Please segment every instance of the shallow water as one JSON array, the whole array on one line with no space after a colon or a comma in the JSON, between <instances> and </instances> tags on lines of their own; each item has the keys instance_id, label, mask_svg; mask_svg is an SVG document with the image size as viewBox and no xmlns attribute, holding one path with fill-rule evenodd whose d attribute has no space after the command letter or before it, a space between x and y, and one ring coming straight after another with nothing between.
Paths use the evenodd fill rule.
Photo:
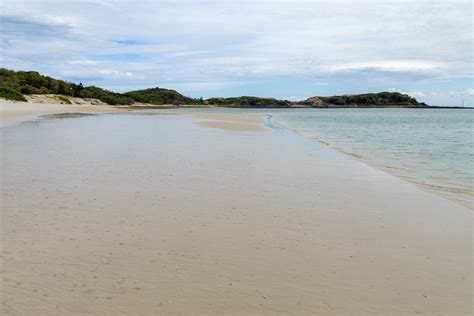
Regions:
<instances>
[{"instance_id":1,"label":"shallow water","mask_svg":"<svg viewBox=\"0 0 474 316\"><path fill-rule=\"evenodd\" d=\"M426 190L434 192L470 208L474 208L474 133L474 111L469 109L309 109L293 109L269 110L247 109L195 109L182 111L215 112L256 113L265 114L270 117L274 127L289 129L309 139L323 143L370 165L413 183Z\"/></svg>"},{"instance_id":2,"label":"shallow water","mask_svg":"<svg viewBox=\"0 0 474 316\"><path fill-rule=\"evenodd\" d=\"M142 116L149 116L146 121L153 120L152 116L188 112L260 113L271 117L272 127L289 129L311 140L321 142L353 157L433 192L440 194L467 207L474 208L474 171L472 167L474 158L473 110L449 109L430 110L422 109L286 109L278 110L236 109L168 109L135 111L124 114L113 114L123 117L128 124L135 124L135 128L141 128ZM46 117L45 119L53 119L62 117Z\"/></svg>"},{"instance_id":3,"label":"shallow water","mask_svg":"<svg viewBox=\"0 0 474 316\"><path fill-rule=\"evenodd\" d=\"M438 110L402 109L332 109L330 110L296 110L275 112L273 116L276 123L293 130L308 138L320 141L395 175L471 207L473 202L473 185L474 181L473 160L474 155L473 110L442 109Z\"/></svg>"}]
</instances>

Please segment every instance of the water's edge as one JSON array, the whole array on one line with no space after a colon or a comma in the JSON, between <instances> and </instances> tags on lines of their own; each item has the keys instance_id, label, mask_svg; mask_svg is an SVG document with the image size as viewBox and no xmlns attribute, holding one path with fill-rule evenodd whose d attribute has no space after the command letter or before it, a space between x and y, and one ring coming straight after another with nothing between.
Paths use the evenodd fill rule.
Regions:
<instances>
[{"instance_id":1,"label":"water's edge","mask_svg":"<svg viewBox=\"0 0 474 316\"><path fill-rule=\"evenodd\" d=\"M458 204L468 208L474 211L474 206L472 196L473 194L472 189L467 189L442 185L438 183L428 181L414 177L408 177L397 170L397 166L385 165L378 164L358 154L342 148L328 141L321 139L314 135L309 136L294 128L292 128L277 120L280 113L276 112L271 114L269 113L259 112L265 117L264 125L270 129L278 133L286 133L300 137L310 142L316 142L326 146L336 151L359 161L371 167L396 177L404 181L414 184L419 188L429 192L434 193L455 202ZM23 123L36 122L49 118L39 116L34 119L25 120ZM119 113L124 115L131 114L140 114L132 110L131 112ZM170 112L177 114L184 111L177 111L175 109ZM151 111L152 112L158 111L162 113L170 111L156 110ZM242 113L242 111L228 111L233 112ZM66 118L71 119L68 115ZM197 111L195 109L191 111Z\"/></svg>"},{"instance_id":2,"label":"water's edge","mask_svg":"<svg viewBox=\"0 0 474 316\"><path fill-rule=\"evenodd\" d=\"M345 150L326 141L312 137L308 137L296 129L286 126L283 124L275 121L273 114L265 114L265 126L266 126L276 132L286 131L304 138L310 141L315 141L332 149L342 154L350 157L380 171L384 172L410 183L425 191L430 192L448 199L458 204L468 208L474 211L474 206L471 199L463 199L459 197L459 194L472 195L472 191L440 185L433 183L418 181L414 179L406 177L394 171L397 169L389 166L385 166L382 168L378 165L372 163L363 158L361 155Z\"/></svg>"}]
</instances>

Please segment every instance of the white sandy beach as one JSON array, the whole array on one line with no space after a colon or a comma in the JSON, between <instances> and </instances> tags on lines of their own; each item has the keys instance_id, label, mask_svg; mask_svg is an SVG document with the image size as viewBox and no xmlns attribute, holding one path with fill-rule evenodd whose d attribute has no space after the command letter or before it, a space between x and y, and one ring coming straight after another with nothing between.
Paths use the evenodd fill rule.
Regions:
<instances>
[{"instance_id":1,"label":"white sandy beach","mask_svg":"<svg viewBox=\"0 0 474 316\"><path fill-rule=\"evenodd\" d=\"M82 113L119 112L128 111L125 108L103 104L93 104L93 102L89 102L83 101L78 104L47 103L43 103L45 98L42 99L38 98L31 100L31 102L15 102L3 100L0 99L0 127L14 124L19 122L37 118L38 116L43 115L61 113Z\"/></svg>"},{"instance_id":2,"label":"white sandy beach","mask_svg":"<svg viewBox=\"0 0 474 316\"><path fill-rule=\"evenodd\" d=\"M98 315L217 314L248 315L264 314L383 315L431 314L472 315L472 211L337 152L324 145L309 141L288 131L275 131L264 125L264 116L227 114L140 115L120 114L61 120L44 120L36 124L10 124L2 129L2 315L55 315L88 314ZM21 119L39 114L63 112L68 105L30 109L29 105ZM89 110L67 108L73 112Z\"/></svg>"}]
</instances>

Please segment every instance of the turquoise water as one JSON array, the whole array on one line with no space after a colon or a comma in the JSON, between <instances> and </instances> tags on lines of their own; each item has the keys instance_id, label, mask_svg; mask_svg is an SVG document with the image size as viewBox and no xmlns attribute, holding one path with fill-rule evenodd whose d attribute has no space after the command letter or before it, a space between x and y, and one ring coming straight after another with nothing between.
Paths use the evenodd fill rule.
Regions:
<instances>
[{"instance_id":1,"label":"turquoise water","mask_svg":"<svg viewBox=\"0 0 474 316\"><path fill-rule=\"evenodd\" d=\"M473 195L474 173L473 165L474 155L473 110L459 110L441 109L437 110L401 109L326 109L324 110L304 110L272 111L273 121L306 137L319 141L406 180L413 182L426 189L437 192L466 206L473 207Z\"/></svg>"}]
</instances>

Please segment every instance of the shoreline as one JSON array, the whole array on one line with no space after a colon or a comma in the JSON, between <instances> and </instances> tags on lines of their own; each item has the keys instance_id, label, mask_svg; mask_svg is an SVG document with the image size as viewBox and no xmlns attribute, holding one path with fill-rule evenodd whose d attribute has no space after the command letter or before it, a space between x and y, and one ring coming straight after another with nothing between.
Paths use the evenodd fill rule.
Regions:
<instances>
[{"instance_id":1,"label":"shoreline","mask_svg":"<svg viewBox=\"0 0 474 316\"><path fill-rule=\"evenodd\" d=\"M427 192L429 192L454 202L459 205L469 209L474 210L474 205L472 202L472 191L466 189L449 187L438 183L432 183L419 179L414 180L410 177L407 177L406 174L397 173L392 171L394 168L390 166L377 164L359 155L341 148L337 146L319 138L309 138L302 133L296 130L273 121L270 125L273 125L296 134L306 139L318 142L346 156L351 157L354 159L380 171L384 172L401 180L414 185L419 188ZM454 193L456 194L463 193L463 198L455 195L450 195ZM273 115L266 115L271 117Z\"/></svg>"},{"instance_id":2,"label":"shoreline","mask_svg":"<svg viewBox=\"0 0 474 316\"><path fill-rule=\"evenodd\" d=\"M43 120L38 124L15 126L3 130L3 185L2 189L4 233L4 304L1 309L7 314L25 313L150 314L291 314L345 314L470 313L472 294L472 212L445 199L419 189L413 185L287 130L235 130L232 124L265 125L264 115L186 113L175 115L161 115L129 112L117 115L89 116L68 120ZM201 122L221 122L217 125L195 124ZM35 145L43 149L30 155ZM63 159L73 149L77 155ZM20 171L11 166L22 166Z\"/></svg>"},{"instance_id":3,"label":"shoreline","mask_svg":"<svg viewBox=\"0 0 474 316\"><path fill-rule=\"evenodd\" d=\"M0 101L0 127L8 126L13 124L40 118L47 115L64 114L74 114L115 113L144 110L154 110L159 109L163 110L202 109L234 109L230 107L190 106L176 106L166 105L158 106L141 104L136 106L113 106L100 103L98 100L81 101L81 104L52 104L43 102L49 102L52 98L46 98L45 100L37 99L43 103L26 102ZM376 169L387 173L409 183L413 184L424 191L433 193L453 201L459 205L470 209L474 209L474 205L468 201L449 195L457 188L445 187L439 184L412 180L404 175L390 172L390 168L371 163L358 155L340 148L320 139L312 139L315 141L353 158ZM249 121L241 123L236 122L223 128L238 131L260 131L264 129L255 125L248 125ZM305 136L297 131L273 121L271 122L273 114L263 114L268 122L265 125L270 128L275 127L282 128L305 138ZM223 123L212 121L196 123L199 125L216 128L221 128ZM275 110L316 109L314 108L268 108L268 110ZM257 108L233 108L237 109L258 110ZM188 115L199 117L200 113ZM371 108L351 108L365 110ZM458 107L457 109L471 109ZM267 109L259 109L264 112ZM330 108L319 108L322 109L332 109ZM445 109L445 107L435 107Z\"/></svg>"}]
</instances>

